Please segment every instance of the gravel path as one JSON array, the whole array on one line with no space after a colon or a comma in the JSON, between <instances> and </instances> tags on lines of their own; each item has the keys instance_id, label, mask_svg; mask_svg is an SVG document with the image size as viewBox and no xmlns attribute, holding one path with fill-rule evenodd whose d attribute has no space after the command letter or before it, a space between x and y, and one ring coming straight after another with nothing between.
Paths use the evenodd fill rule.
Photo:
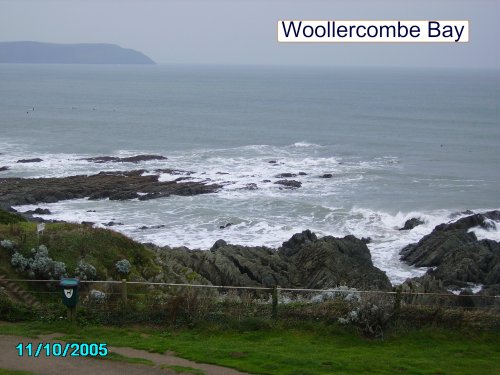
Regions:
<instances>
[{"instance_id":1,"label":"gravel path","mask_svg":"<svg viewBox=\"0 0 500 375\"><path fill-rule=\"evenodd\" d=\"M123 347L110 347L109 351L128 357L147 359L155 363L155 366L132 364L115 361L72 357L47 357L41 354L38 358L25 356L19 358L16 346L20 343L33 343L33 347L42 342L63 342L59 340L52 340L57 335L40 336L36 339L24 337L5 335L0 335L0 368L4 369L28 371L36 374L49 375L86 375L90 374L123 375L141 375L151 374L172 375L177 373L171 370L159 368L163 365L173 365L187 367L200 370L207 375L234 375L245 374L235 370L218 366L198 363L177 357L170 353L162 354L150 353L146 351Z\"/></svg>"}]
</instances>

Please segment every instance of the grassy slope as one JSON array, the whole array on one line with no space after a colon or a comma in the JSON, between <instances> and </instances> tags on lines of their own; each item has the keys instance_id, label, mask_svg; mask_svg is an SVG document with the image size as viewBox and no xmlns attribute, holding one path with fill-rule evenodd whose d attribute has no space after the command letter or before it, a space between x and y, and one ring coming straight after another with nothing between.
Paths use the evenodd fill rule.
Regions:
<instances>
[{"instance_id":1,"label":"grassy slope","mask_svg":"<svg viewBox=\"0 0 500 375\"><path fill-rule=\"evenodd\" d=\"M97 268L97 279L104 280L110 277L117 279L121 278L115 269L115 263L122 259L128 259L133 266L131 271L130 278L148 278L159 272L159 267L155 264L153 252L123 235L109 230L92 228L87 226L67 223L47 223L44 234L38 238L36 232L36 223L26 222L20 222L12 225L0 224L0 239L8 239L14 241L18 246L21 253L26 256L30 256L30 250L40 244L46 245L49 250L49 256L55 260L65 262L70 277L73 272L79 259L83 259ZM10 265L11 252L5 249L0 249L0 272L10 277L18 278L22 276L14 271Z\"/></svg>"},{"instance_id":2,"label":"grassy slope","mask_svg":"<svg viewBox=\"0 0 500 375\"><path fill-rule=\"evenodd\" d=\"M104 342L111 346L127 346L161 353L171 349L183 357L197 361L232 367L249 372L267 374L428 374L500 374L500 340L497 332L484 333L429 329L401 333L384 341L367 340L334 325L310 324L296 329L275 327L267 330L241 332L207 327L203 329L189 330L126 329L99 327L74 327L61 323L49 325L40 323L0 325L0 334L35 335L40 333L61 332L66 335L63 339L87 342Z\"/></svg>"}]
</instances>

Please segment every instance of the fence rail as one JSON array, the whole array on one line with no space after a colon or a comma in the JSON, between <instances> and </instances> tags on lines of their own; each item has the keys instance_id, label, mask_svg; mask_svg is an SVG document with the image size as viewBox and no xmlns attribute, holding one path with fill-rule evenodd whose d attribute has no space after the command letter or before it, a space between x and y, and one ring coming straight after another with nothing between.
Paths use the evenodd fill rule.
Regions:
<instances>
[{"instance_id":1,"label":"fence rail","mask_svg":"<svg viewBox=\"0 0 500 375\"><path fill-rule=\"evenodd\" d=\"M130 285L160 286L173 287L205 288L210 289L247 290L258 290L271 292L275 289L284 292L326 293L330 292L339 293L379 294L394 295L398 294L416 296L414 295L438 296L454 298L463 297L468 297L490 299L500 299L500 295L457 294L451 293L422 292L412 291L393 291L367 290L347 289L339 287L335 288L323 289L295 288L284 288L279 286L273 287L241 286L214 285L200 284L171 283L140 281L112 280L80 280L80 284L110 284L121 285L125 284ZM20 282L31 282L50 283L59 284L59 280L18 279L8 279L4 278L3 281Z\"/></svg>"},{"instance_id":2,"label":"fence rail","mask_svg":"<svg viewBox=\"0 0 500 375\"><path fill-rule=\"evenodd\" d=\"M476 327L500 327L500 296L409 291L398 289L390 291L370 290L357 290L343 286L334 288L322 289L212 285L117 280L81 280L78 314L106 323L120 322L124 324L139 322L211 321L215 320L253 318L278 319L304 319L345 320L354 312L362 314L365 310L372 314L382 314L378 319L383 319L385 315L425 323L436 319L459 324L467 324ZM58 280L2 279L0 281L0 318L16 319L20 311L13 305L2 301L2 296L19 303L36 307L31 313L31 318L58 319L66 313Z\"/></svg>"}]
</instances>

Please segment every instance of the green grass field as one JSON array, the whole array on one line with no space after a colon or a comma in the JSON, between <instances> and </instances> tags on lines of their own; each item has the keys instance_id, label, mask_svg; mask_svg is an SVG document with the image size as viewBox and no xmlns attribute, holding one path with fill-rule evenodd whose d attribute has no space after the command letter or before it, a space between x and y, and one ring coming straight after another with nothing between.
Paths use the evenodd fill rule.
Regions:
<instances>
[{"instance_id":1,"label":"green grass field","mask_svg":"<svg viewBox=\"0 0 500 375\"><path fill-rule=\"evenodd\" d=\"M116 328L91 326L79 327L61 323L46 324L38 323L21 323L17 324L0 324L0 334L13 334L33 337L39 334L57 332L62 334L61 339L83 342L104 342L111 346L124 346L161 353L168 350L176 352L179 356L199 362L210 363L234 368L251 373L266 374L454 374L500 374L500 342L498 332L462 332L431 328L394 333L382 341L362 338L356 333L339 326L310 323L304 326L286 327L277 325L270 328L251 331L228 329L217 326L207 326L203 328L175 330L162 328Z\"/></svg>"}]
</instances>

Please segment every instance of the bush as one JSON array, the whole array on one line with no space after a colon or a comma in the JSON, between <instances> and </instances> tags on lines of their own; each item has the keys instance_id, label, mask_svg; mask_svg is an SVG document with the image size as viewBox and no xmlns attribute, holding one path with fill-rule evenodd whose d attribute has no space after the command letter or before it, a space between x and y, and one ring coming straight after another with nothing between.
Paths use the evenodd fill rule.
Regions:
<instances>
[{"instance_id":1,"label":"bush","mask_svg":"<svg viewBox=\"0 0 500 375\"><path fill-rule=\"evenodd\" d=\"M20 253L16 252L12 255L11 264L18 272L28 272L29 277L34 277L42 279L58 279L61 277L66 275L66 265L62 262L55 261L48 256L48 248L44 245L40 245L39 247L31 250L34 258L26 258Z\"/></svg>"},{"instance_id":2,"label":"bush","mask_svg":"<svg viewBox=\"0 0 500 375\"><path fill-rule=\"evenodd\" d=\"M87 264L84 260L80 260L77 265L77 266L75 270L75 276L78 277L83 280L95 280L97 273L96 268L92 265L88 263Z\"/></svg>"},{"instance_id":3,"label":"bush","mask_svg":"<svg viewBox=\"0 0 500 375\"><path fill-rule=\"evenodd\" d=\"M115 266L117 271L121 274L124 275L126 275L130 273L131 266L130 262L126 259L122 259L122 260L116 262Z\"/></svg>"},{"instance_id":4,"label":"bush","mask_svg":"<svg viewBox=\"0 0 500 375\"><path fill-rule=\"evenodd\" d=\"M383 338L383 333L385 329L394 315L394 304L382 296L370 295L363 295L363 298L355 302L351 311L349 311L347 315L338 319L339 323L344 324L349 324L353 325L359 329L363 335L371 337Z\"/></svg>"},{"instance_id":5,"label":"bush","mask_svg":"<svg viewBox=\"0 0 500 375\"><path fill-rule=\"evenodd\" d=\"M15 247L16 246L14 242L7 239L0 241L0 246L6 249L13 250Z\"/></svg>"},{"instance_id":6,"label":"bush","mask_svg":"<svg viewBox=\"0 0 500 375\"><path fill-rule=\"evenodd\" d=\"M87 299L88 297L88 302L92 303L101 304L105 302L106 300L106 294L103 292L98 290L92 289L89 293Z\"/></svg>"}]
</instances>

